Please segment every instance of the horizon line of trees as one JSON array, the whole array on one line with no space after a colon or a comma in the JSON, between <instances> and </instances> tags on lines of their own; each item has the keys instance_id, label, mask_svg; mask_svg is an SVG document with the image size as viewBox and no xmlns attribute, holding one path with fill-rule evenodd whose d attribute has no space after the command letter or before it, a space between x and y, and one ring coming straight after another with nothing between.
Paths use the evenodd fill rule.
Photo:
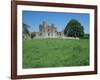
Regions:
<instances>
[{"instance_id":1,"label":"horizon line of trees","mask_svg":"<svg viewBox=\"0 0 100 80\"><path fill-rule=\"evenodd\" d=\"M64 30L64 35L67 37L75 37L76 38L77 37L87 39L89 39L89 34L88 34L84 32L84 28L81 23L77 20L75 19L71 19L67 24ZM30 26L24 23L23 24L23 38L28 37L26 36L30 36L30 38L34 38L35 36L35 34L34 33L30 33L29 28Z\"/></svg>"}]
</instances>

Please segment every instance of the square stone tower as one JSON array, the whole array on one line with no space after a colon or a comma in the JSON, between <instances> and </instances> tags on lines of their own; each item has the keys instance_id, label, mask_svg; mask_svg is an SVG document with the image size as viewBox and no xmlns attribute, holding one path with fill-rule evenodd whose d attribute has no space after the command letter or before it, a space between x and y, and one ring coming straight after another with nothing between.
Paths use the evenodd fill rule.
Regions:
<instances>
[{"instance_id":1,"label":"square stone tower","mask_svg":"<svg viewBox=\"0 0 100 80\"><path fill-rule=\"evenodd\" d=\"M42 24L39 25L39 29L40 35L42 38L47 38L56 37L57 35L57 33L55 25L53 24L50 25L48 24L44 21L43 20Z\"/></svg>"}]
</instances>

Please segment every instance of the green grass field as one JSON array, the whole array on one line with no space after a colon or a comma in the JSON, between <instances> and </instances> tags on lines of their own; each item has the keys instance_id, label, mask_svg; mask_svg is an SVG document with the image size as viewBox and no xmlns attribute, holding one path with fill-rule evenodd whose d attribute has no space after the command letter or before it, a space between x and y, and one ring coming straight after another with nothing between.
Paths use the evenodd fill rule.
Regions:
<instances>
[{"instance_id":1,"label":"green grass field","mask_svg":"<svg viewBox=\"0 0 100 80\"><path fill-rule=\"evenodd\" d=\"M72 40L68 39L33 39L31 40L23 40L23 68L32 68L53 67L57 67L72 66L84 66L89 65L89 39L81 39L77 40L73 39Z\"/></svg>"}]
</instances>

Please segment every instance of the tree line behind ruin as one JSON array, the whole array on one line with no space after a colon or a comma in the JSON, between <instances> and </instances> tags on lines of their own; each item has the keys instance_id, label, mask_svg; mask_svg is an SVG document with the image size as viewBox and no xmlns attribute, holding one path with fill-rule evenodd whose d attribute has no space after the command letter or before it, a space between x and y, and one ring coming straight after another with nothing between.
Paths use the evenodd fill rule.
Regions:
<instances>
[{"instance_id":1,"label":"tree line behind ruin","mask_svg":"<svg viewBox=\"0 0 100 80\"><path fill-rule=\"evenodd\" d=\"M89 39L89 34L86 34L84 31L84 26L82 26L82 25L79 21L75 19L71 19L66 25L64 31L64 35L67 37L72 37L77 38L75 37L82 38ZM29 30L30 26L24 23L23 24L23 37L24 39L29 38L34 38L36 36L35 33L30 32Z\"/></svg>"}]
</instances>

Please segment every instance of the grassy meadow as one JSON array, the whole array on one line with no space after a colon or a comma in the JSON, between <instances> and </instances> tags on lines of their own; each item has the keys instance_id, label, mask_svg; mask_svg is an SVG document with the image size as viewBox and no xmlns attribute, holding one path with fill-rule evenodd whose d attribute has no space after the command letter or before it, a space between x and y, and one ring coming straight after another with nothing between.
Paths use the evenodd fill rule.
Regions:
<instances>
[{"instance_id":1,"label":"grassy meadow","mask_svg":"<svg viewBox=\"0 0 100 80\"><path fill-rule=\"evenodd\" d=\"M27 40L23 40L23 68L35 68L50 67L58 67L73 66L84 66L89 65L89 39L78 39L80 40L73 39L55 39L51 38L53 39L35 39Z\"/></svg>"}]
</instances>

